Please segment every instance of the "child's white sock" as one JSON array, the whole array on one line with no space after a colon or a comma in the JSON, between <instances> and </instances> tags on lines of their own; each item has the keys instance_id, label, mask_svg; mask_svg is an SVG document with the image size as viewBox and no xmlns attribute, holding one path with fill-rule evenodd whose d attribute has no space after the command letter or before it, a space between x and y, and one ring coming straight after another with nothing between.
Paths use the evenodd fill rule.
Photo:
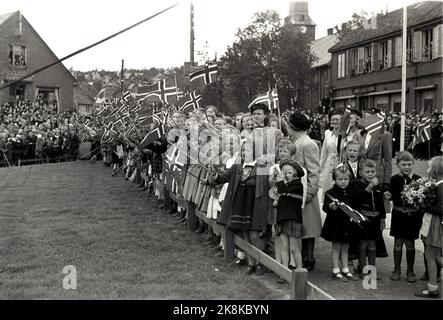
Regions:
<instances>
[{"instance_id":1,"label":"child's white sock","mask_svg":"<svg viewBox=\"0 0 443 320\"><path fill-rule=\"evenodd\" d=\"M244 258L245 260L246 256L245 252L241 251L239 251L237 255L238 258L243 260Z\"/></svg>"},{"instance_id":2,"label":"child's white sock","mask_svg":"<svg viewBox=\"0 0 443 320\"><path fill-rule=\"evenodd\" d=\"M342 268L342 272L345 274L349 273L350 271L348 267L344 267L346 268Z\"/></svg>"},{"instance_id":3,"label":"child's white sock","mask_svg":"<svg viewBox=\"0 0 443 320\"><path fill-rule=\"evenodd\" d=\"M428 291L433 292L437 291L438 289L438 285L433 285L429 283L427 285Z\"/></svg>"},{"instance_id":4,"label":"child's white sock","mask_svg":"<svg viewBox=\"0 0 443 320\"><path fill-rule=\"evenodd\" d=\"M340 272L340 269L338 268L333 268L333 273L335 274Z\"/></svg>"}]
</instances>

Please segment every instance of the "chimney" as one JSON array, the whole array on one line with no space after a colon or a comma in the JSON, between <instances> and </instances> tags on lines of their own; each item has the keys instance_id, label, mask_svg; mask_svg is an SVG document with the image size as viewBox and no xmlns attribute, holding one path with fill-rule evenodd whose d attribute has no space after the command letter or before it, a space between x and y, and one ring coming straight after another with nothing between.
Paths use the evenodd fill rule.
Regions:
<instances>
[{"instance_id":1,"label":"chimney","mask_svg":"<svg viewBox=\"0 0 443 320\"><path fill-rule=\"evenodd\" d=\"M327 32L328 37L329 35L333 35L333 28L329 28L328 27Z\"/></svg>"},{"instance_id":2,"label":"chimney","mask_svg":"<svg viewBox=\"0 0 443 320\"><path fill-rule=\"evenodd\" d=\"M17 28L15 34L17 36L21 36L22 34L22 15L20 11L17 11L18 13Z\"/></svg>"}]
</instances>

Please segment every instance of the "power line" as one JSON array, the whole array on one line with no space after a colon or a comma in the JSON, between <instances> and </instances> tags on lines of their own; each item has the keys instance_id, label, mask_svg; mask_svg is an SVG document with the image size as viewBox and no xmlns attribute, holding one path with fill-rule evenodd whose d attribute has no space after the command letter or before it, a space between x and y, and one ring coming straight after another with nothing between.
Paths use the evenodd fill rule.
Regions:
<instances>
[{"instance_id":1,"label":"power line","mask_svg":"<svg viewBox=\"0 0 443 320\"><path fill-rule=\"evenodd\" d=\"M178 5L179 3L173 5L152 15L151 16L140 21L124 29L105 38L86 47L76 51L60 59L56 60L56 61L38 69L20 78L20 79L9 82L0 86L0 91L8 87L24 80L51 67L60 63L65 60L70 58L87 50L98 45L115 37L147 21L169 10Z\"/></svg>"}]
</instances>

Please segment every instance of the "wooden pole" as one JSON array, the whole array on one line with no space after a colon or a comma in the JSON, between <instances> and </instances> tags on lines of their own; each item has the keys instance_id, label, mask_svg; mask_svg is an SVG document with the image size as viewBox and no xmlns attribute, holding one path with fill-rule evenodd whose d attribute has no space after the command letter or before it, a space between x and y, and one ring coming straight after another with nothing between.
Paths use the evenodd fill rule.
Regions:
<instances>
[{"instance_id":1,"label":"wooden pole","mask_svg":"<svg viewBox=\"0 0 443 320\"><path fill-rule=\"evenodd\" d=\"M291 293L290 291L290 296L291 300L307 300L307 281L308 273L307 269L303 268L304 269L297 269L292 272L292 278L290 287Z\"/></svg>"},{"instance_id":2,"label":"wooden pole","mask_svg":"<svg viewBox=\"0 0 443 320\"><path fill-rule=\"evenodd\" d=\"M406 110L406 80L407 66L406 57L407 35L407 6L403 6L403 21L402 44L402 76L401 99L401 122L400 145L400 151L403 151L405 148L405 132Z\"/></svg>"},{"instance_id":3,"label":"wooden pole","mask_svg":"<svg viewBox=\"0 0 443 320\"><path fill-rule=\"evenodd\" d=\"M225 228L224 231L224 257L226 261L226 262L230 262L234 260L235 256L234 248L235 246L233 238L234 234L233 233L229 228Z\"/></svg>"}]
</instances>

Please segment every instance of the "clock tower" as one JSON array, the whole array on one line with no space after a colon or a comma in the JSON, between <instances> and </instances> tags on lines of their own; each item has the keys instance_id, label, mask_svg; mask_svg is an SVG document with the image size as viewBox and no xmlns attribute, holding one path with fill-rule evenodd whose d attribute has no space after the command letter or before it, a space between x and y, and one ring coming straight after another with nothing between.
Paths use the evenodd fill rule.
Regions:
<instances>
[{"instance_id":1,"label":"clock tower","mask_svg":"<svg viewBox=\"0 0 443 320\"><path fill-rule=\"evenodd\" d=\"M285 18L285 26L286 26L296 31L304 33L308 36L308 40L311 41L315 40L315 29L316 25L314 21L309 17L308 8L308 1L294 1L290 2L289 11L289 16Z\"/></svg>"}]
</instances>

